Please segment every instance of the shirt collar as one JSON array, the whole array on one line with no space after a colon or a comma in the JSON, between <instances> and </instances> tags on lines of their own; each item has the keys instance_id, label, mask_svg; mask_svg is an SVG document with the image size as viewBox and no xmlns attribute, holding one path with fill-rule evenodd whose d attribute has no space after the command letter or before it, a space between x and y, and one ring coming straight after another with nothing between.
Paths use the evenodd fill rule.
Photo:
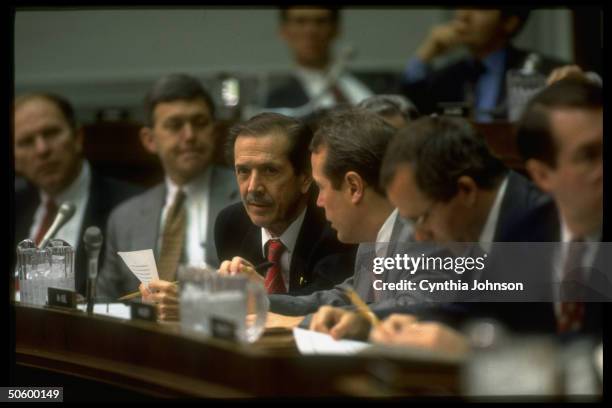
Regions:
<instances>
[{"instance_id":1,"label":"shirt collar","mask_svg":"<svg viewBox=\"0 0 612 408\"><path fill-rule=\"evenodd\" d=\"M499 215L502 201L506 191L508 182L508 176L506 176L498 189L494 203L490 210L484 227L479 238L479 244L486 252L490 251L492 243L494 239L496 227L498 223Z\"/></svg>"},{"instance_id":2,"label":"shirt collar","mask_svg":"<svg viewBox=\"0 0 612 408\"><path fill-rule=\"evenodd\" d=\"M195 196L207 190L210 183L211 171L209 166L206 170L201 173L184 185L181 188L186 195L186 198ZM167 175L165 177L165 182L167 190L166 199L166 203L172 203L180 187Z\"/></svg>"},{"instance_id":3,"label":"shirt collar","mask_svg":"<svg viewBox=\"0 0 612 408\"><path fill-rule=\"evenodd\" d=\"M378 232L376 240L377 243L383 243L390 242L393 230L398 214L398 210L396 207L390 214L383 224Z\"/></svg>"},{"instance_id":4,"label":"shirt collar","mask_svg":"<svg viewBox=\"0 0 612 408\"><path fill-rule=\"evenodd\" d=\"M573 237L564 219L559 215L559 219L561 220L561 242L568 243L573 239ZM600 227L599 229L585 236L584 240L588 242L597 242L601 241L602 232Z\"/></svg>"},{"instance_id":5,"label":"shirt collar","mask_svg":"<svg viewBox=\"0 0 612 408\"><path fill-rule=\"evenodd\" d=\"M304 209L300 215L293 221L278 239L282 242L286 249L288 253L293 252L305 215L307 209ZM261 228L261 237L262 251L264 258L266 255L265 250L265 246L270 239L275 239L265 228Z\"/></svg>"},{"instance_id":6,"label":"shirt collar","mask_svg":"<svg viewBox=\"0 0 612 408\"><path fill-rule=\"evenodd\" d=\"M87 193L91 179L91 171L90 166L87 160L83 160L79 174L73 182L69 186L54 197L56 204L58 204L65 202L76 202L87 195ZM40 192L41 202L46 203L50 196L41 190Z\"/></svg>"}]
</instances>

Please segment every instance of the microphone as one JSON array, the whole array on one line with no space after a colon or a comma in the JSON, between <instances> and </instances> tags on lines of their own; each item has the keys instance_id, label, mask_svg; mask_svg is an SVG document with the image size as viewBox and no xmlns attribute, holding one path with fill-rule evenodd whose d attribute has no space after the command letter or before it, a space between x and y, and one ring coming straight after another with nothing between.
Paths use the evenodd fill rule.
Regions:
<instances>
[{"instance_id":1,"label":"microphone","mask_svg":"<svg viewBox=\"0 0 612 408\"><path fill-rule=\"evenodd\" d=\"M72 217L76 211L76 207L73 203L69 202L65 202L60 205L58 212L51 226L48 230L39 244L37 249L41 249L45 247L50 239L52 239L55 235Z\"/></svg>"},{"instance_id":2,"label":"microphone","mask_svg":"<svg viewBox=\"0 0 612 408\"><path fill-rule=\"evenodd\" d=\"M96 282L98 271L98 261L103 239L102 234L99 228L95 226L91 226L86 229L83 238L83 240L87 254L88 260L88 275L86 291L87 305L87 313L90 314L93 312L93 308L96 288Z\"/></svg>"}]
</instances>

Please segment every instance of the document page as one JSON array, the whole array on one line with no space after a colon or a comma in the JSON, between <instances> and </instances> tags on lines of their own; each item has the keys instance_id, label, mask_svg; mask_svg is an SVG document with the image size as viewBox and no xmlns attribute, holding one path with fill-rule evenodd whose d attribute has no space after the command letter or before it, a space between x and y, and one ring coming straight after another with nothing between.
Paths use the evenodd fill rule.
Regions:
<instances>
[{"instance_id":1,"label":"document page","mask_svg":"<svg viewBox=\"0 0 612 408\"><path fill-rule=\"evenodd\" d=\"M370 344L364 342L351 340L334 340L331 336L326 334L294 327L293 333L298 348L301 354L309 355L316 354L349 355L355 354L371 346Z\"/></svg>"},{"instance_id":2,"label":"document page","mask_svg":"<svg viewBox=\"0 0 612 408\"><path fill-rule=\"evenodd\" d=\"M127 252L116 252L122 259L130 270L141 282L146 284L155 279L159 279L158 271L157 270L154 256L152 249Z\"/></svg>"}]
</instances>

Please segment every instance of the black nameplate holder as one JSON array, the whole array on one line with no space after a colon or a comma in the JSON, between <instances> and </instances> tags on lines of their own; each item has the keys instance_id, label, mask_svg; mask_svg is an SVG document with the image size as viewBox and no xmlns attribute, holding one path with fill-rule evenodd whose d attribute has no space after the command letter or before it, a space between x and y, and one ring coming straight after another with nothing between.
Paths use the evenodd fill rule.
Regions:
<instances>
[{"instance_id":1,"label":"black nameplate holder","mask_svg":"<svg viewBox=\"0 0 612 408\"><path fill-rule=\"evenodd\" d=\"M233 341L233 342L237 341L237 331L236 324L230 321L216 317L210 317L210 324L212 337L224 340Z\"/></svg>"},{"instance_id":2,"label":"black nameplate holder","mask_svg":"<svg viewBox=\"0 0 612 408\"><path fill-rule=\"evenodd\" d=\"M133 302L130 304L131 316L131 320L137 320L153 322L157 322L157 316L156 309L155 305L145 303L137 302Z\"/></svg>"},{"instance_id":3,"label":"black nameplate holder","mask_svg":"<svg viewBox=\"0 0 612 408\"><path fill-rule=\"evenodd\" d=\"M77 292L63 289L49 287L47 295L48 302L47 303L48 307L60 308L67 309L76 309L77 299Z\"/></svg>"}]
</instances>

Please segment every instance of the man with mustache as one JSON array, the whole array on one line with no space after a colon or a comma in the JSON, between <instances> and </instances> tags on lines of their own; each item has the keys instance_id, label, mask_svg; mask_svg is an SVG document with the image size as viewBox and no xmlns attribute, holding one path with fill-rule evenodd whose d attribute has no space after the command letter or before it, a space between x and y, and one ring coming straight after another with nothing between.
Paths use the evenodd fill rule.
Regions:
<instances>
[{"instance_id":1,"label":"man with mustache","mask_svg":"<svg viewBox=\"0 0 612 408\"><path fill-rule=\"evenodd\" d=\"M231 129L228 144L228 158L234 165L242 202L229 206L220 213L215 226L215 238L219 259L225 259L220 268L220 273L228 275L244 273L265 284L268 294L278 293L295 295L312 293L317 290L331 287L351 274L356 249L354 245L341 244L325 219L323 211L316 206L317 191L313 186L308 146L312 137L310 128L298 120L276 113L262 113ZM253 267L267 260L276 263L260 274Z\"/></svg>"},{"instance_id":2,"label":"man with mustache","mask_svg":"<svg viewBox=\"0 0 612 408\"><path fill-rule=\"evenodd\" d=\"M14 139L15 171L25 179L15 183L15 247L19 241L31 237L37 244L51 225L61 203L69 201L76 205L75 215L57 232L56 237L64 240L76 249L75 272L76 291L85 294L87 267L87 256L81 243L84 230L93 224L104 230L109 212L119 203L138 192L135 186L102 177L94 171L82 155L83 131L77 124L73 108L67 100L58 95L43 93L34 93L16 97L14 104Z\"/></svg>"},{"instance_id":3,"label":"man with mustache","mask_svg":"<svg viewBox=\"0 0 612 408\"><path fill-rule=\"evenodd\" d=\"M178 304L175 286L169 282L176 280L176 270L179 263L218 265L212 230L216 217L220 210L238 198L235 181L231 170L211 165L215 143L215 114L213 101L196 78L183 74L169 74L157 80L145 98L146 125L140 131L141 142L146 149L160 158L165 174L165 181L120 206L111 215L107 232L107 259L98 281L98 293L113 299L139 288L139 281L118 256L116 251L129 251L153 249L157 263L160 280L151 282L148 289L140 286L146 299L155 301L151 295L164 296L168 304L159 308L160 319L172 319L177 317Z\"/></svg>"}]
</instances>

